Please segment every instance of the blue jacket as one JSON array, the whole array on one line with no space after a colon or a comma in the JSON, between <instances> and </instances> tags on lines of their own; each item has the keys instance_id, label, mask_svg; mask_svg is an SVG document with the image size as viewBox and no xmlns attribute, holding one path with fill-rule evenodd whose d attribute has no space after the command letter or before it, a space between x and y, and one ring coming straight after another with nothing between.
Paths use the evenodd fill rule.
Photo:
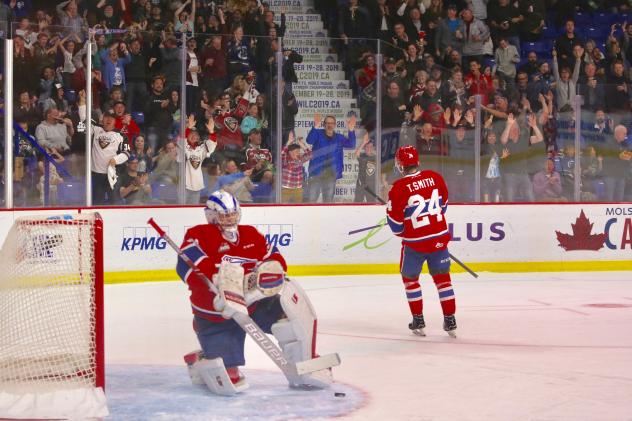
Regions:
<instances>
[{"instance_id":1,"label":"blue jacket","mask_svg":"<svg viewBox=\"0 0 632 421\"><path fill-rule=\"evenodd\" d=\"M306 141L312 146L313 156L309 164L309 176L317 176L321 174L323 170L323 166L326 158L320 151L331 141L326 137L324 129L317 129L313 127L308 134ZM349 131L348 138L339 133L334 133L333 142L337 143L333 158L335 169L336 179L342 178L344 161L343 148L355 148L356 140L354 131Z\"/></svg>"},{"instance_id":2,"label":"blue jacket","mask_svg":"<svg viewBox=\"0 0 632 421\"><path fill-rule=\"evenodd\" d=\"M105 85L109 91L114 85L116 72L119 71L122 82L121 86L125 91L126 87L125 66L131 62L131 54L126 54L123 58L119 58L115 64L109 58L109 49L105 48L99 53L102 63L102 76L104 85Z\"/></svg>"}]
</instances>

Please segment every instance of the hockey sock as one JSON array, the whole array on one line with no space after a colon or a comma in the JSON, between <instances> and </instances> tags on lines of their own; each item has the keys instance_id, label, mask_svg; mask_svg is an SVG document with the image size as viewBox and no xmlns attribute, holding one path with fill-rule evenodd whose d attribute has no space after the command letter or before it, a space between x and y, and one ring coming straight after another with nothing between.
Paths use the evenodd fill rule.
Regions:
<instances>
[{"instance_id":1,"label":"hockey sock","mask_svg":"<svg viewBox=\"0 0 632 421\"><path fill-rule=\"evenodd\" d=\"M230 368L226 368L226 370L232 383L235 384L239 382L242 378L242 377L239 371L238 367L228 367Z\"/></svg>"},{"instance_id":2,"label":"hockey sock","mask_svg":"<svg viewBox=\"0 0 632 421\"><path fill-rule=\"evenodd\" d=\"M450 273L446 273L442 274L431 275L434 281L438 291L442 309L444 316L451 315L455 313L456 308L454 292L451 283Z\"/></svg>"},{"instance_id":3,"label":"hockey sock","mask_svg":"<svg viewBox=\"0 0 632 421\"><path fill-rule=\"evenodd\" d=\"M423 304L422 293L420 285L418 279L413 279L402 277L404 284L407 298L411 313L414 315L421 315L423 312Z\"/></svg>"}]
</instances>

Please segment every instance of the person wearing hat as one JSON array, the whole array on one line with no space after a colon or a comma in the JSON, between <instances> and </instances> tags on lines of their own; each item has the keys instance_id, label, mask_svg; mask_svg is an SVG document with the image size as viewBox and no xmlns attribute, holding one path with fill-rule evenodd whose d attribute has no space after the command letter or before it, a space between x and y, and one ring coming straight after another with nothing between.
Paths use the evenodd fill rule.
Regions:
<instances>
[{"instance_id":1,"label":"person wearing hat","mask_svg":"<svg viewBox=\"0 0 632 421\"><path fill-rule=\"evenodd\" d=\"M56 108L59 112L59 117L65 117L68 111L69 106L67 101L64 96L64 89L61 83L55 83L52 88L51 96L45 100L41 102L42 106L42 110L45 112L52 107Z\"/></svg>"},{"instance_id":2,"label":"person wearing hat","mask_svg":"<svg viewBox=\"0 0 632 421\"><path fill-rule=\"evenodd\" d=\"M403 87L403 80L401 75L398 71L396 58L389 57L385 59L384 70L384 75L383 73L384 85L387 86L391 82L396 82L399 86L401 90Z\"/></svg>"},{"instance_id":3,"label":"person wearing hat","mask_svg":"<svg viewBox=\"0 0 632 421\"><path fill-rule=\"evenodd\" d=\"M102 127L93 125L92 156L92 172L91 176L92 186L92 199L93 205L110 204L117 204L120 193L114 189L113 182L115 178L116 166L124 163L128 160L130 148L121 134L115 131L115 126L116 116L112 111L108 111L103 116Z\"/></svg>"},{"instance_id":4,"label":"person wearing hat","mask_svg":"<svg viewBox=\"0 0 632 421\"><path fill-rule=\"evenodd\" d=\"M129 160L128 158L126 171L119 179L117 185L120 196L126 204L138 205L150 203L151 199L151 187L148 182L148 174L143 171L139 171L139 158L135 155L130 155Z\"/></svg>"}]
</instances>

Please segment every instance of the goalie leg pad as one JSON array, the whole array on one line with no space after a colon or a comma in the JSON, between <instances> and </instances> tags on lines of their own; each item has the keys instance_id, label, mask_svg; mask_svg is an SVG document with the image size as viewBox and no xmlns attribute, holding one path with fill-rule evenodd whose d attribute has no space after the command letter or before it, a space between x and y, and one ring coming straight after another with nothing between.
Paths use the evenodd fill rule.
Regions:
<instances>
[{"instance_id":1,"label":"goalie leg pad","mask_svg":"<svg viewBox=\"0 0 632 421\"><path fill-rule=\"evenodd\" d=\"M205 384L198 371L194 367L195 364L203 359L203 354L201 350L198 350L190 352L183 357L188 369L188 372L192 382L192 384L196 385L200 385Z\"/></svg>"},{"instance_id":2,"label":"goalie leg pad","mask_svg":"<svg viewBox=\"0 0 632 421\"><path fill-rule=\"evenodd\" d=\"M232 396L250 387L244 378L240 379L237 383L233 384L221 358L216 358L214 359L203 359L193 364L193 368L206 385L211 392L223 396Z\"/></svg>"},{"instance_id":3,"label":"goalie leg pad","mask_svg":"<svg viewBox=\"0 0 632 421\"><path fill-rule=\"evenodd\" d=\"M271 326L271 330L283 351L291 362L295 363L311 359L316 357L315 346L317 327L317 320L314 308L302 288L295 282L287 281L280 295L280 303L287 318L279 321ZM330 386L331 380L331 370L327 369L303 375L287 377L291 386L305 386L322 388Z\"/></svg>"}]
</instances>

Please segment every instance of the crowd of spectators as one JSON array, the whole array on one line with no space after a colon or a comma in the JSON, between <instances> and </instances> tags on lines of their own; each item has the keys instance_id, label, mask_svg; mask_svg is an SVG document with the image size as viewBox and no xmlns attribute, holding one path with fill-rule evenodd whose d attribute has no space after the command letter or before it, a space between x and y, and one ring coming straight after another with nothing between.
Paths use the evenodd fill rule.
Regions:
<instances>
[{"instance_id":1,"label":"crowd of spectators","mask_svg":"<svg viewBox=\"0 0 632 421\"><path fill-rule=\"evenodd\" d=\"M338 48L344 57L348 77L353 81L360 104L362 124L370 128L376 125L376 43L360 40L364 38L379 38L383 58L381 124L384 132L399 132L400 144L414 144L418 147L423 167L440 171L446 177L453 201L470 201L474 199L475 133L480 129L482 201L559 201L574 200L576 156L581 156L581 200L632 201L632 168L629 151L632 145L626 134L632 128L630 70L632 55L632 16L628 17L628 1L583 2L579 1L511 0L347 0L331 13L332 1L317 0L316 4L334 35L342 38ZM581 95L580 149L575 149L575 95ZM383 194L395 178L388 156L383 156ZM475 125L475 98L479 94L481 99L481 125ZM544 180L559 180L559 186L541 185ZM548 177L550 164L555 175Z\"/></svg>"},{"instance_id":2,"label":"crowd of spectators","mask_svg":"<svg viewBox=\"0 0 632 421\"><path fill-rule=\"evenodd\" d=\"M186 203L201 203L209 190L221 187L234 193L243 202L273 202L275 189L280 188L283 201L334 201L336 180L342 177L343 148L353 148L360 164L355 201L370 201L363 189L374 184L376 150L370 136L355 140L356 117L349 118L344 136L334 116L314 116L314 128L304 140L293 133L298 104L291 87L297 80L293 65L302 57L278 44L286 29L284 12L278 19L265 2L250 0L75 0L64 1L6 0L0 3L0 18L9 22L7 33L14 41L14 96L16 205L40 205L46 196L51 201L72 200L72 193L84 191L68 179L84 177L87 106L97 126L108 126L90 145L111 152L100 157L100 176L94 177L94 204L175 203L181 174L185 174ZM617 201L632 198L632 145L626 134L632 129L630 67L632 56L632 24L628 24L628 2L613 0L599 2L532 0L314 0L331 37L341 39L330 47L341 59L359 104L361 125L370 134L379 123L384 133L399 132L398 145L416 144L424 167L444 173L454 201L474 201L475 139L480 138L482 201L574 200L575 174L581 174L581 199ZM384 193L393 180L392 156L382 150L382 185ZM575 149L576 94L582 95L580 149ZM277 83L281 85L282 124L276 128L277 97L272 89ZM283 51L282 80L275 80L277 51ZM378 43L369 39L379 39L384 66L378 73L376 57ZM123 136L121 146L107 148L113 132ZM482 125L476 124L475 97L480 96ZM382 97L381 120L376 122L376 96ZM275 157L277 131L283 140L281 156ZM92 73L87 75L88 45L92 46ZM375 92L377 74L381 72L383 92ZM87 104L86 81L90 79L92 103ZM581 168L576 172L575 158L581 154ZM279 170L281 186L274 185Z\"/></svg>"},{"instance_id":3,"label":"crowd of spectators","mask_svg":"<svg viewBox=\"0 0 632 421\"><path fill-rule=\"evenodd\" d=\"M273 139L276 135L273 89L278 43L285 30L284 14L279 22L269 7L256 1L156 0L122 0L10 1L0 2L0 18L6 17L7 35L14 41L14 120L23 129L16 134L15 162L21 169L15 180L15 206L43 205L44 163L60 156L63 160L49 166L61 173L55 177L46 176L48 204L58 203L57 194L69 201L83 202L85 165L87 103L86 80L91 80L93 125L104 127L104 118L113 117L114 125L92 139L93 161L92 176L93 204L125 204L176 203L180 176L185 173L186 203L201 203L210 189L225 187L223 175L238 175L245 179L235 191L240 200L266 202L274 199ZM299 108L291 91L291 80L296 81L292 63L302 60L300 54L287 50L284 55L283 74L291 79L283 93L283 137L286 142ZM106 148L117 132L124 138L124 147ZM92 51L92 72L87 76L88 45ZM93 152L97 148L111 151L105 155ZM183 111L181 99L183 94L186 99Z\"/></svg>"}]
</instances>

